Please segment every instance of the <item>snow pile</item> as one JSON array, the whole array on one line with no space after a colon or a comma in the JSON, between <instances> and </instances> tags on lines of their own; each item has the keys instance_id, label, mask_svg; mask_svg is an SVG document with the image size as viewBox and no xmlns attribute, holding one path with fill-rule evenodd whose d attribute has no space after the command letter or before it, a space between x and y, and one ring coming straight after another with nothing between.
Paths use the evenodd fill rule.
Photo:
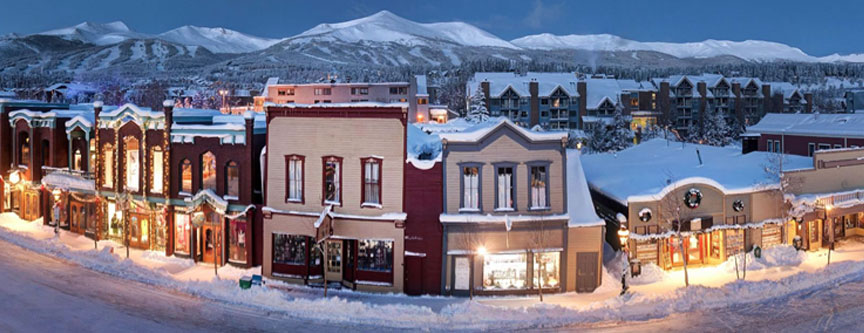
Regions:
<instances>
[{"instance_id":1,"label":"snow pile","mask_svg":"<svg viewBox=\"0 0 864 333\"><path fill-rule=\"evenodd\" d=\"M432 133L427 133L414 124L408 124L407 132L407 163L411 163L415 167L419 169L427 170L434 167L435 163L440 162L442 158L442 146L440 137L436 134Z\"/></svg>"},{"instance_id":2,"label":"snow pile","mask_svg":"<svg viewBox=\"0 0 864 333\"><path fill-rule=\"evenodd\" d=\"M742 255L738 255L738 269L743 271L744 259L746 257L746 267L748 271L756 271L774 267L797 266L801 264L806 260L808 256L807 252L795 250L793 246L783 245L762 249L762 258L756 258L752 251ZM735 258L731 257L718 268L728 273L735 273Z\"/></svg>"}]
</instances>

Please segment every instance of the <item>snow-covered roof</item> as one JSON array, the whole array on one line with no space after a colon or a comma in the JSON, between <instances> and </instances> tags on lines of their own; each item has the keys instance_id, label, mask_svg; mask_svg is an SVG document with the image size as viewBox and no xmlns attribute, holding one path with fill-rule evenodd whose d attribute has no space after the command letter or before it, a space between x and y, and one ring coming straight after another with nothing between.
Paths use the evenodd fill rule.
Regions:
<instances>
[{"instance_id":1,"label":"snow-covered roof","mask_svg":"<svg viewBox=\"0 0 864 333\"><path fill-rule=\"evenodd\" d=\"M579 80L576 73L553 73L531 72L523 74L508 72L482 72L475 73L473 78L469 80L467 87L470 93L474 93L480 83L488 80L490 88L489 94L496 97L501 96L507 89L511 89L520 96L530 96L529 86L531 82L536 81L538 84L538 96L550 96L556 89L561 88L565 93L571 97L578 97L577 84Z\"/></svg>"},{"instance_id":2,"label":"snow-covered roof","mask_svg":"<svg viewBox=\"0 0 864 333\"><path fill-rule=\"evenodd\" d=\"M619 103L621 94L626 91L648 91L655 90L649 82L638 82L634 80L624 79L598 78L586 78L586 105L587 109L597 109L607 100L614 105Z\"/></svg>"},{"instance_id":3,"label":"snow-covered roof","mask_svg":"<svg viewBox=\"0 0 864 333\"><path fill-rule=\"evenodd\" d=\"M810 136L839 137L847 137L864 138L864 114L858 113L830 114L788 114L768 113L757 124L746 128L749 133L770 134L780 134Z\"/></svg>"},{"instance_id":4,"label":"snow-covered roof","mask_svg":"<svg viewBox=\"0 0 864 333\"><path fill-rule=\"evenodd\" d=\"M285 103L279 104L271 102L264 103L265 106L274 107L303 108L377 108L381 107L396 108L408 108L408 102L381 102L367 101L365 102L356 102L334 103L305 104L291 103Z\"/></svg>"},{"instance_id":5,"label":"snow-covered roof","mask_svg":"<svg viewBox=\"0 0 864 333\"><path fill-rule=\"evenodd\" d=\"M505 117L497 117L476 125L461 132L449 133L439 133L440 138L449 142L477 142L483 139L501 127L506 126L520 134L530 141L560 141L567 138L567 132L561 131L538 132L529 130L515 124Z\"/></svg>"},{"instance_id":6,"label":"snow-covered roof","mask_svg":"<svg viewBox=\"0 0 864 333\"><path fill-rule=\"evenodd\" d=\"M73 91L76 92L80 91L85 92L96 92L97 89L85 84L74 82L70 82L66 83L60 82L62 83L56 83L49 86L44 89L44 91L53 91L55 90L63 92Z\"/></svg>"},{"instance_id":7,"label":"snow-covered roof","mask_svg":"<svg viewBox=\"0 0 864 333\"><path fill-rule=\"evenodd\" d=\"M575 227L605 225L605 221L597 216L586 180L581 161L580 151L575 149L567 149L567 158L567 208L569 219L568 226Z\"/></svg>"},{"instance_id":8,"label":"snow-covered roof","mask_svg":"<svg viewBox=\"0 0 864 333\"><path fill-rule=\"evenodd\" d=\"M51 188L60 188L66 190L74 189L79 190L86 190L93 191L95 188L95 184L93 180L89 180L82 177L70 174L66 172L52 172L41 178L42 184Z\"/></svg>"},{"instance_id":9,"label":"snow-covered roof","mask_svg":"<svg viewBox=\"0 0 864 333\"><path fill-rule=\"evenodd\" d=\"M779 93L783 95L784 99L788 99L797 94L800 99L802 104L805 103L803 94L800 92L799 88L791 83L787 82L764 82L770 85L772 95Z\"/></svg>"},{"instance_id":10,"label":"snow-covered roof","mask_svg":"<svg viewBox=\"0 0 864 333\"><path fill-rule=\"evenodd\" d=\"M765 167L769 165L769 156L773 153L763 152L753 152L742 155L740 147L729 146L721 147L693 144L685 144L659 139L654 139L615 153L595 154L582 156L582 162L590 188L603 194L625 205L631 201L658 200L671 190L683 185L697 183L713 186L728 194L749 192L773 188L778 186L766 172ZM784 155L784 170L802 169L813 167L811 158L799 156ZM702 165L698 162L701 154Z\"/></svg>"},{"instance_id":11,"label":"snow-covered roof","mask_svg":"<svg viewBox=\"0 0 864 333\"><path fill-rule=\"evenodd\" d=\"M279 82L279 78L277 77L272 77L268 78L265 84L265 86L261 95L261 96L266 98L269 97L268 94L269 87L277 85Z\"/></svg>"},{"instance_id":12,"label":"snow-covered roof","mask_svg":"<svg viewBox=\"0 0 864 333\"><path fill-rule=\"evenodd\" d=\"M409 124L407 130L407 139L406 146L407 158L406 162L411 164L415 167L419 169L427 170L434 167L435 163L440 162L442 157L442 147L441 138L436 133L427 133L414 124Z\"/></svg>"}]
</instances>

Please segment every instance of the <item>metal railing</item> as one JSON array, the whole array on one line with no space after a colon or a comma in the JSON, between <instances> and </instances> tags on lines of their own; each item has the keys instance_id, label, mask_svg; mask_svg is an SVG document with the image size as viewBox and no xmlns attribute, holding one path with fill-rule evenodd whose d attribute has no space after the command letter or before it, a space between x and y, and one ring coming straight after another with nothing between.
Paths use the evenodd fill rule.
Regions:
<instances>
[{"instance_id":1,"label":"metal railing","mask_svg":"<svg viewBox=\"0 0 864 333\"><path fill-rule=\"evenodd\" d=\"M857 191L848 192L841 194L837 194L825 197L818 199L818 204L822 206L838 206L847 203L855 201L864 201L864 190L855 190Z\"/></svg>"},{"instance_id":2,"label":"metal railing","mask_svg":"<svg viewBox=\"0 0 864 333\"><path fill-rule=\"evenodd\" d=\"M93 173L91 172L79 170L73 170L66 168L62 168L46 166L42 166L43 175L47 175L53 173L57 173L70 176L74 176L89 180L93 180L95 178Z\"/></svg>"}]
</instances>

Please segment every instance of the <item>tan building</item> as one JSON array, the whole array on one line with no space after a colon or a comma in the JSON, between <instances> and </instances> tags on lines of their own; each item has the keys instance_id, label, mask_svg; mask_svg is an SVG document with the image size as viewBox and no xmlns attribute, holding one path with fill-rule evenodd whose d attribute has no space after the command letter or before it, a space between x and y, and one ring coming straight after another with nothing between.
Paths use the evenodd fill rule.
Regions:
<instances>
[{"instance_id":1,"label":"tan building","mask_svg":"<svg viewBox=\"0 0 864 333\"><path fill-rule=\"evenodd\" d=\"M644 265L653 263L665 269L683 266L686 259L688 266L713 265L722 263L731 255L750 250L755 246L766 247L782 244L791 244L796 234L795 226L788 223L789 215L784 209L779 179L765 172L766 165L771 165L779 155L758 152L742 155L736 148L686 144L655 139L616 153L587 155L583 158L587 179L599 211L606 220L610 230L618 230L623 223L630 233L627 249L632 262ZM807 158L788 155L784 158L783 170L804 168L810 163ZM606 237L614 248L622 247L617 237ZM679 230L683 242L678 241Z\"/></svg>"},{"instance_id":2,"label":"tan building","mask_svg":"<svg viewBox=\"0 0 864 333\"><path fill-rule=\"evenodd\" d=\"M837 241L848 237L864 235L864 172L864 148L844 148L840 149L819 150L814 153L811 167L787 172L784 174L791 194L789 202L794 219L789 225L796 225L803 247L812 250L826 247Z\"/></svg>"},{"instance_id":3,"label":"tan building","mask_svg":"<svg viewBox=\"0 0 864 333\"><path fill-rule=\"evenodd\" d=\"M374 107L367 103L351 104L276 106L267 108L268 129L266 154L265 187L263 271L266 276L303 284L335 283L358 290L390 292L402 292L404 279L404 230L406 215L404 207L404 175L407 103L384 104Z\"/></svg>"},{"instance_id":4,"label":"tan building","mask_svg":"<svg viewBox=\"0 0 864 333\"><path fill-rule=\"evenodd\" d=\"M452 295L518 293L536 293L540 287L547 292L577 291L590 292L600 285L602 251L603 223L595 214L579 162L578 151L568 153L565 147L568 135L564 132L532 132L503 119L488 126L459 133L442 133L444 178L444 213L439 217L444 229L442 293ZM582 190L568 193L568 182L575 184L569 187Z\"/></svg>"}]
</instances>

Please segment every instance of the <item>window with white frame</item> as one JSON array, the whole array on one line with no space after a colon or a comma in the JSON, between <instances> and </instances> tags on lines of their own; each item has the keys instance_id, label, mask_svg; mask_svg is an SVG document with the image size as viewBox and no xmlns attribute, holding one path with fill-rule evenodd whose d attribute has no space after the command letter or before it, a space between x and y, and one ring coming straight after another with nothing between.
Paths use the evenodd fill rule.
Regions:
<instances>
[{"instance_id":1,"label":"window with white frame","mask_svg":"<svg viewBox=\"0 0 864 333\"><path fill-rule=\"evenodd\" d=\"M341 167L342 159L337 157L325 157L323 163L324 184L323 191L324 204L330 204L341 205Z\"/></svg>"},{"instance_id":2,"label":"window with white frame","mask_svg":"<svg viewBox=\"0 0 864 333\"><path fill-rule=\"evenodd\" d=\"M547 166L543 165L530 166L530 175L531 179L530 183L531 187L530 191L531 203L530 208L535 209L541 209L548 208L549 206L547 195L548 195L548 173Z\"/></svg>"},{"instance_id":3,"label":"window with white frame","mask_svg":"<svg viewBox=\"0 0 864 333\"><path fill-rule=\"evenodd\" d=\"M303 201L303 177L304 173L303 171L304 157L297 155L286 156L287 169L288 173L287 178L288 182L287 186L288 190L286 201L301 202Z\"/></svg>"},{"instance_id":4,"label":"window with white frame","mask_svg":"<svg viewBox=\"0 0 864 333\"><path fill-rule=\"evenodd\" d=\"M514 200L515 196L514 185L514 166L502 166L497 168L496 191L496 210L511 210L515 209Z\"/></svg>"},{"instance_id":5,"label":"window with white frame","mask_svg":"<svg viewBox=\"0 0 864 333\"><path fill-rule=\"evenodd\" d=\"M135 192L139 191L140 185L141 167L139 142L135 137L130 137L125 140L125 181L126 189Z\"/></svg>"},{"instance_id":6,"label":"window with white frame","mask_svg":"<svg viewBox=\"0 0 864 333\"><path fill-rule=\"evenodd\" d=\"M479 166L467 166L462 168L462 183L463 189L462 210L479 210L480 197Z\"/></svg>"},{"instance_id":7,"label":"window with white frame","mask_svg":"<svg viewBox=\"0 0 864 333\"><path fill-rule=\"evenodd\" d=\"M161 147L157 146L154 146L152 152L152 169L153 169L151 173L152 177L152 184L150 192L155 193L162 193L164 184L163 172L164 160L164 153Z\"/></svg>"},{"instance_id":8,"label":"window with white frame","mask_svg":"<svg viewBox=\"0 0 864 333\"><path fill-rule=\"evenodd\" d=\"M381 159L375 158L367 158L362 161L364 175L363 186L363 193L362 204L365 205L380 206L381 202Z\"/></svg>"}]
</instances>

